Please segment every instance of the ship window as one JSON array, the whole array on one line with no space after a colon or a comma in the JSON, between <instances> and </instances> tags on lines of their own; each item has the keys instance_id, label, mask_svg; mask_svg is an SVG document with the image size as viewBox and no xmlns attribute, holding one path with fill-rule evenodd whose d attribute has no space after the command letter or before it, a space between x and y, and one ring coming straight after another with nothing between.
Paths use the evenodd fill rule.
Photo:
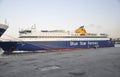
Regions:
<instances>
[{"instance_id":1,"label":"ship window","mask_svg":"<svg viewBox=\"0 0 120 77\"><path fill-rule=\"evenodd\" d=\"M22 30L24 31L19 31L19 33L31 33L31 30Z\"/></svg>"}]
</instances>

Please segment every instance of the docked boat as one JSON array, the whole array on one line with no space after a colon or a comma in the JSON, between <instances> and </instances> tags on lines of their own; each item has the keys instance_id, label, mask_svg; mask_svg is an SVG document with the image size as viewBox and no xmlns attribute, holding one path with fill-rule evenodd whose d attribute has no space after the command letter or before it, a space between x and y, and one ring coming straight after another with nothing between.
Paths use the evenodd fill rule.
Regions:
<instances>
[{"instance_id":1,"label":"docked boat","mask_svg":"<svg viewBox=\"0 0 120 77\"><path fill-rule=\"evenodd\" d=\"M0 46L4 51L4 53L10 53L14 51L30 51L34 52L32 51L43 50L53 50L70 49L74 49L91 48L95 48L110 47L114 47L114 44L108 36L107 34L102 34L104 33L99 34L91 33L87 33L86 28L85 30L84 26L82 26L80 27L73 32L62 30L45 30L37 31L34 26L30 29L26 29L22 30L19 31L19 40L9 41L0 41Z\"/></svg>"},{"instance_id":2,"label":"docked boat","mask_svg":"<svg viewBox=\"0 0 120 77\"><path fill-rule=\"evenodd\" d=\"M0 24L0 38L7 29L9 27L5 24Z\"/></svg>"}]
</instances>

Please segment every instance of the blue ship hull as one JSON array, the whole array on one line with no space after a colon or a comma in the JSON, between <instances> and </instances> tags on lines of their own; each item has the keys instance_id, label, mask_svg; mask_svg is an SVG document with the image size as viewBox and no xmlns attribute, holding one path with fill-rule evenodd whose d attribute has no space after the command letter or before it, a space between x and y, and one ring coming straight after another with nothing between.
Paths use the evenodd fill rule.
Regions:
<instances>
[{"instance_id":1,"label":"blue ship hull","mask_svg":"<svg viewBox=\"0 0 120 77\"><path fill-rule=\"evenodd\" d=\"M93 41L87 40L85 41L15 41L17 42L13 41L8 41L4 42L6 41L2 42L1 40L0 45L0 46L5 52L6 53L10 53L14 51L30 51L41 50L45 50L60 49L73 49L84 48L88 48L103 47L114 47L114 45L112 41L110 40L95 40Z\"/></svg>"},{"instance_id":2,"label":"blue ship hull","mask_svg":"<svg viewBox=\"0 0 120 77\"><path fill-rule=\"evenodd\" d=\"M9 27L5 24L0 24L0 38L7 29Z\"/></svg>"},{"instance_id":3,"label":"blue ship hull","mask_svg":"<svg viewBox=\"0 0 120 77\"><path fill-rule=\"evenodd\" d=\"M6 30L1 28L0 29L0 38L2 35Z\"/></svg>"}]
</instances>

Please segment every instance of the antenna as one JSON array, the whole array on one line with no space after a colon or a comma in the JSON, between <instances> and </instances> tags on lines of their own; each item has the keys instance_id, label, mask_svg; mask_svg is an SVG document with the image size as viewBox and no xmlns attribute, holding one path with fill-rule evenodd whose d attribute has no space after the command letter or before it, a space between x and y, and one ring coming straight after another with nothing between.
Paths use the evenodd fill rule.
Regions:
<instances>
[{"instance_id":1,"label":"antenna","mask_svg":"<svg viewBox=\"0 0 120 77\"><path fill-rule=\"evenodd\" d=\"M7 24L7 19L5 19L4 22L4 24L8 25Z\"/></svg>"},{"instance_id":2,"label":"antenna","mask_svg":"<svg viewBox=\"0 0 120 77\"><path fill-rule=\"evenodd\" d=\"M5 19L4 22L5 25L9 25L7 21L7 19Z\"/></svg>"},{"instance_id":3,"label":"antenna","mask_svg":"<svg viewBox=\"0 0 120 77\"><path fill-rule=\"evenodd\" d=\"M36 29L36 25L35 23L32 27L32 29Z\"/></svg>"},{"instance_id":4,"label":"antenna","mask_svg":"<svg viewBox=\"0 0 120 77\"><path fill-rule=\"evenodd\" d=\"M36 24L35 24L33 25L32 25L31 29L34 33L36 30Z\"/></svg>"}]
</instances>

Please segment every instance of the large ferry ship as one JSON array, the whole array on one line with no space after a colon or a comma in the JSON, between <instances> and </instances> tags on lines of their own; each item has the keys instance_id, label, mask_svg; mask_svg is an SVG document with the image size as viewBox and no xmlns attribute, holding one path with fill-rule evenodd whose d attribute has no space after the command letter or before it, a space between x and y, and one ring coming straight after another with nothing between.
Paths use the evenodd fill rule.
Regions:
<instances>
[{"instance_id":1,"label":"large ferry ship","mask_svg":"<svg viewBox=\"0 0 120 77\"><path fill-rule=\"evenodd\" d=\"M10 53L14 51L29 51L46 50L53 50L70 49L74 49L91 48L97 48L101 47L99 48L106 47L114 47L114 45L110 38L109 38L107 34L102 34L104 33L99 34L91 33L87 33L86 28L85 30L84 26L81 26L81 27L77 29L73 32L61 30L45 30L37 31L34 26L30 29L26 29L22 30L19 31L19 38L18 40L4 41L0 41L0 46L4 51L4 53Z\"/></svg>"}]
</instances>

